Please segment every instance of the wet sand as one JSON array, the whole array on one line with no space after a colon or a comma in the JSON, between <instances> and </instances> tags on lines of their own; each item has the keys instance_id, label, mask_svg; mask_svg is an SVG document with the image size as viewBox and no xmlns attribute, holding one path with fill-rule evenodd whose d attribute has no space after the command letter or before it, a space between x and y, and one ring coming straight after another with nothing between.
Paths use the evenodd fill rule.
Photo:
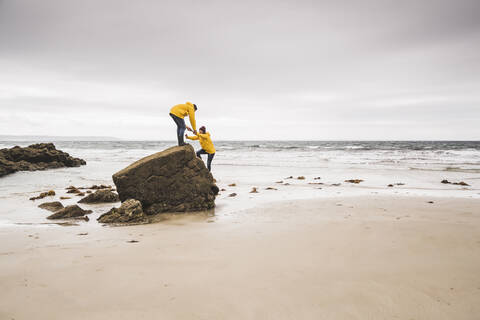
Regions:
<instances>
[{"instance_id":1,"label":"wet sand","mask_svg":"<svg viewBox=\"0 0 480 320\"><path fill-rule=\"evenodd\" d=\"M478 319L480 306L480 199L468 199L383 196L364 196L278 202L235 213L220 219L203 215L183 217L156 224L114 228L50 227L20 225L0 228L0 284L0 319L436 319Z\"/></svg>"}]
</instances>

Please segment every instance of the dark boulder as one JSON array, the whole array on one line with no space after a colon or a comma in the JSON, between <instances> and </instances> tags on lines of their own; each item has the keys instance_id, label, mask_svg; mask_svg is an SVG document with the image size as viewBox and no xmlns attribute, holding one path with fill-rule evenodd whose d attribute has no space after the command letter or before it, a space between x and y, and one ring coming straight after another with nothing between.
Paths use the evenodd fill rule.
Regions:
<instances>
[{"instance_id":1,"label":"dark boulder","mask_svg":"<svg viewBox=\"0 0 480 320\"><path fill-rule=\"evenodd\" d=\"M144 211L148 214L167 212L196 211L210 209L215 206L215 198L219 190L215 184L212 176L201 159L197 158L191 145L172 147L144 158L135 162L126 168L114 174L113 178L120 200L135 199L141 201Z\"/></svg>"},{"instance_id":2,"label":"dark boulder","mask_svg":"<svg viewBox=\"0 0 480 320\"><path fill-rule=\"evenodd\" d=\"M43 203L38 206L40 208L54 212L56 212L64 208L63 204L62 203L58 201L53 201L55 202L47 202Z\"/></svg>"},{"instance_id":3,"label":"dark boulder","mask_svg":"<svg viewBox=\"0 0 480 320\"><path fill-rule=\"evenodd\" d=\"M79 203L111 203L120 201L118 195L108 189L98 189L96 192L89 194L84 198L83 198L77 202Z\"/></svg>"},{"instance_id":4,"label":"dark boulder","mask_svg":"<svg viewBox=\"0 0 480 320\"><path fill-rule=\"evenodd\" d=\"M113 208L106 213L100 216L97 220L101 223L138 224L149 223L149 220L147 216L143 211L140 201L132 199L128 199L118 208Z\"/></svg>"},{"instance_id":5,"label":"dark boulder","mask_svg":"<svg viewBox=\"0 0 480 320\"><path fill-rule=\"evenodd\" d=\"M84 216L84 215L92 213L92 211L90 210L84 210L77 205L71 205L62 209L47 217L47 219L59 219L72 218Z\"/></svg>"},{"instance_id":6,"label":"dark boulder","mask_svg":"<svg viewBox=\"0 0 480 320\"><path fill-rule=\"evenodd\" d=\"M77 167L86 164L85 160L72 157L67 153L56 149L53 143L41 143L39 144L34 144L23 148L18 146L8 149L0 149L0 177L12 173L19 171L31 171L42 170L65 167Z\"/></svg>"}]
</instances>

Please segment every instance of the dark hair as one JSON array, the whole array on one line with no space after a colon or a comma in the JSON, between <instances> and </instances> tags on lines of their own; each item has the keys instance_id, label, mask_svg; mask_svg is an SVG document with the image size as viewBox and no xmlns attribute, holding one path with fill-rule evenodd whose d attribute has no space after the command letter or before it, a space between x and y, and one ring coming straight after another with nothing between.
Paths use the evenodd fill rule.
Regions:
<instances>
[{"instance_id":1,"label":"dark hair","mask_svg":"<svg viewBox=\"0 0 480 320\"><path fill-rule=\"evenodd\" d=\"M203 126L198 129L201 131L206 132L206 128L207 127Z\"/></svg>"},{"instance_id":2,"label":"dark hair","mask_svg":"<svg viewBox=\"0 0 480 320\"><path fill-rule=\"evenodd\" d=\"M193 104L195 112L197 109L198 109L196 105L197 104Z\"/></svg>"}]
</instances>

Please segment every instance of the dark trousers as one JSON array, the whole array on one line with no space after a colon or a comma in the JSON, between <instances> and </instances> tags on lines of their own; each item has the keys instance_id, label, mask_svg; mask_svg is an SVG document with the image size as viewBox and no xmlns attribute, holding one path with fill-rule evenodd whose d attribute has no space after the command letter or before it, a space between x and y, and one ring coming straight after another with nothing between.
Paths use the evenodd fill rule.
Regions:
<instances>
[{"instance_id":1,"label":"dark trousers","mask_svg":"<svg viewBox=\"0 0 480 320\"><path fill-rule=\"evenodd\" d=\"M201 154L207 154L208 156L207 163L207 167L210 172L211 170L211 163L215 155L215 153L211 154L207 153L204 149L200 149L200 150L196 152L197 157L201 158Z\"/></svg>"},{"instance_id":2,"label":"dark trousers","mask_svg":"<svg viewBox=\"0 0 480 320\"><path fill-rule=\"evenodd\" d=\"M177 134L178 144L179 146L184 145L184 135L186 128L185 120L171 113L170 114L170 115L176 124L177 126Z\"/></svg>"}]
</instances>

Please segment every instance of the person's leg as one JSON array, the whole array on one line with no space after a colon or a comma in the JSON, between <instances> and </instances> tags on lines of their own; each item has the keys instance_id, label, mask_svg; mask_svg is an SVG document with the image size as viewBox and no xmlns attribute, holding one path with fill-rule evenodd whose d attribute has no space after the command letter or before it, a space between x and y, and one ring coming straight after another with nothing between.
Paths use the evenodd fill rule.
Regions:
<instances>
[{"instance_id":1,"label":"person's leg","mask_svg":"<svg viewBox=\"0 0 480 320\"><path fill-rule=\"evenodd\" d=\"M178 117L171 113L170 114L170 115L176 124L177 126L177 135L178 145L181 146L185 144L184 141L184 135L186 128L185 122L184 119Z\"/></svg>"},{"instance_id":2,"label":"person's leg","mask_svg":"<svg viewBox=\"0 0 480 320\"><path fill-rule=\"evenodd\" d=\"M207 167L210 172L211 170L211 164L213 159L215 155L215 153L211 154L208 154Z\"/></svg>"},{"instance_id":3,"label":"person's leg","mask_svg":"<svg viewBox=\"0 0 480 320\"><path fill-rule=\"evenodd\" d=\"M201 159L201 154L207 154L207 152L203 149L201 149L196 152L197 157Z\"/></svg>"}]
</instances>

